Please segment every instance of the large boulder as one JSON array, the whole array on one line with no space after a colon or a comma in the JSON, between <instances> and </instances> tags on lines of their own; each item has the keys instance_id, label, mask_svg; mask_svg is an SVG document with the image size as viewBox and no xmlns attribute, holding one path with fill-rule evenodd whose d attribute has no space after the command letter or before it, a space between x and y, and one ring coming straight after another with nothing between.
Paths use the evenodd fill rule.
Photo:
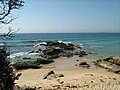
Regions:
<instances>
[{"instance_id":1,"label":"large boulder","mask_svg":"<svg viewBox=\"0 0 120 90\"><path fill-rule=\"evenodd\" d=\"M17 63L13 64L14 68L18 70L25 69L33 68L34 69L39 69L41 67L39 65L34 63L35 62L27 61L25 62L15 62Z\"/></svg>"},{"instance_id":2,"label":"large boulder","mask_svg":"<svg viewBox=\"0 0 120 90\"><path fill-rule=\"evenodd\" d=\"M50 71L46 73L43 77L43 79L46 79L49 75L54 74L55 74L54 71Z\"/></svg>"},{"instance_id":3,"label":"large boulder","mask_svg":"<svg viewBox=\"0 0 120 90\"><path fill-rule=\"evenodd\" d=\"M90 66L87 62L83 61L85 62L80 62L79 65L79 67L85 68L89 68Z\"/></svg>"}]
</instances>

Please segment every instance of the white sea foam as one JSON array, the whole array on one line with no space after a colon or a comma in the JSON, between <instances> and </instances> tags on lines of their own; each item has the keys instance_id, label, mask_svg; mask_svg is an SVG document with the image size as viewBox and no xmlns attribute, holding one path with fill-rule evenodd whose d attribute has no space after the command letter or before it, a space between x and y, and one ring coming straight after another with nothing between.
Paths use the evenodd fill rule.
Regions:
<instances>
[{"instance_id":1,"label":"white sea foam","mask_svg":"<svg viewBox=\"0 0 120 90\"><path fill-rule=\"evenodd\" d=\"M40 54L38 53L30 53L27 55L31 56L35 56Z\"/></svg>"},{"instance_id":2,"label":"white sea foam","mask_svg":"<svg viewBox=\"0 0 120 90\"><path fill-rule=\"evenodd\" d=\"M82 47L84 47L84 44L82 43L78 44Z\"/></svg>"},{"instance_id":3,"label":"white sea foam","mask_svg":"<svg viewBox=\"0 0 120 90\"><path fill-rule=\"evenodd\" d=\"M48 43L44 42L41 42L33 46L36 47L37 47L41 45L42 44L46 45Z\"/></svg>"},{"instance_id":4,"label":"white sea foam","mask_svg":"<svg viewBox=\"0 0 120 90\"><path fill-rule=\"evenodd\" d=\"M57 41L60 43L70 44L74 44L72 42L64 41Z\"/></svg>"},{"instance_id":5,"label":"white sea foam","mask_svg":"<svg viewBox=\"0 0 120 90\"><path fill-rule=\"evenodd\" d=\"M0 46L4 46L4 44L2 43L0 43Z\"/></svg>"},{"instance_id":6,"label":"white sea foam","mask_svg":"<svg viewBox=\"0 0 120 90\"><path fill-rule=\"evenodd\" d=\"M18 52L20 53L16 53L9 55L11 56L7 56L10 58L14 58L18 57L29 54L26 52Z\"/></svg>"}]
</instances>

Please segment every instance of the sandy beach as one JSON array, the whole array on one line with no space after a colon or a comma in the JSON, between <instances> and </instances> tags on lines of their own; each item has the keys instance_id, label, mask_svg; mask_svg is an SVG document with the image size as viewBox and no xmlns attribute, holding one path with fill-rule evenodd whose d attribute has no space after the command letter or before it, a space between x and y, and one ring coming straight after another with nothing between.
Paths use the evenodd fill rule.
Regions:
<instances>
[{"instance_id":1,"label":"sandy beach","mask_svg":"<svg viewBox=\"0 0 120 90\"><path fill-rule=\"evenodd\" d=\"M120 0L0 0L0 90L120 90ZM20 9L20 12L16 11Z\"/></svg>"},{"instance_id":2,"label":"sandy beach","mask_svg":"<svg viewBox=\"0 0 120 90\"><path fill-rule=\"evenodd\" d=\"M40 65L43 67L39 69L29 69L17 71L17 73L22 73L22 74L18 81L16 81L17 85L19 85L21 87L27 86L31 87L35 87L34 86L39 90L119 90L120 88L120 75L116 74L112 72L108 72L108 71L102 68L97 67L93 65L92 64L92 63L94 60L91 61L89 58L83 57L74 56L69 58L65 57L61 57L57 59L54 60L55 62L45 65ZM53 70L52 71L56 72L54 73L59 73L64 75L64 77L62 77L50 80L44 79L43 80L43 76L49 71ZM82 61L86 61L93 67L87 68L83 68L78 66L78 64Z\"/></svg>"}]
</instances>

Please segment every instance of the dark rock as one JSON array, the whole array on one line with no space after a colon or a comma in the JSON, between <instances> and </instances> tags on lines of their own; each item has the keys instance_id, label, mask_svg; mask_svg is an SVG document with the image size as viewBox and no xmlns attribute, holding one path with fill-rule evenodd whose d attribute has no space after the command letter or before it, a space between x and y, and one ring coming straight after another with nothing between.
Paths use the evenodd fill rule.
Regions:
<instances>
[{"instance_id":1,"label":"dark rock","mask_svg":"<svg viewBox=\"0 0 120 90\"><path fill-rule=\"evenodd\" d=\"M43 58L39 58L33 63L40 64L48 64L54 62L52 59Z\"/></svg>"},{"instance_id":2,"label":"dark rock","mask_svg":"<svg viewBox=\"0 0 120 90\"><path fill-rule=\"evenodd\" d=\"M34 52L37 53L39 53L39 51Z\"/></svg>"},{"instance_id":3,"label":"dark rock","mask_svg":"<svg viewBox=\"0 0 120 90\"><path fill-rule=\"evenodd\" d=\"M79 65L79 67L88 68L91 66L86 62L80 62Z\"/></svg>"},{"instance_id":4,"label":"dark rock","mask_svg":"<svg viewBox=\"0 0 120 90\"><path fill-rule=\"evenodd\" d=\"M57 42L47 42L46 46L51 46L58 47L62 48L66 50L73 50L73 46L75 45L71 44L68 44L68 45L62 42L61 43Z\"/></svg>"},{"instance_id":5,"label":"dark rock","mask_svg":"<svg viewBox=\"0 0 120 90\"><path fill-rule=\"evenodd\" d=\"M47 58L47 55L41 54L39 55L43 58Z\"/></svg>"},{"instance_id":6,"label":"dark rock","mask_svg":"<svg viewBox=\"0 0 120 90\"><path fill-rule=\"evenodd\" d=\"M64 77L64 75L62 74L56 74L52 71L50 71L44 75L43 79L51 80L54 79L62 77Z\"/></svg>"},{"instance_id":7,"label":"dark rock","mask_svg":"<svg viewBox=\"0 0 120 90\"><path fill-rule=\"evenodd\" d=\"M48 55L47 58L50 59L54 59L59 58L59 54L55 54L57 55Z\"/></svg>"},{"instance_id":8,"label":"dark rock","mask_svg":"<svg viewBox=\"0 0 120 90\"><path fill-rule=\"evenodd\" d=\"M61 51L62 53L61 49L56 49L52 47L50 47L48 48L42 52L46 55L55 55L60 53Z\"/></svg>"},{"instance_id":9,"label":"dark rock","mask_svg":"<svg viewBox=\"0 0 120 90\"><path fill-rule=\"evenodd\" d=\"M32 59L29 57L25 57L22 59Z\"/></svg>"},{"instance_id":10,"label":"dark rock","mask_svg":"<svg viewBox=\"0 0 120 90\"><path fill-rule=\"evenodd\" d=\"M105 58L104 61L108 61L113 58L111 57L107 57L109 58Z\"/></svg>"},{"instance_id":11,"label":"dark rock","mask_svg":"<svg viewBox=\"0 0 120 90\"><path fill-rule=\"evenodd\" d=\"M79 55L80 53L80 51L77 51L73 54L75 55Z\"/></svg>"},{"instance_id":12,"label":"dark rock","mask_svg":"<svg viewBox=\"0 0 120 90\"><path fill-rule=\"evenodd\" d=\"M30 51L29 53L34 53L34 51Z\"/></svg>"},{"instance_id":13,"label":"dark rock","mask_svg":"<svg viewBox=\"0 0 120 90\"><path fill-rule=\"evenodd\" d=\"M86 55L88 54L84 51L79 52L84 55Z\"/></svg>"},{"instance_id":14,"label":"dark rock","mask_svg":"<svg viewBox=\"0 0 120 90\"><path fill-rule=\"evenodd\" d=\"M27 61L25 62L17 62L12 66L16 67L14 68L18 70L24 69L28 69L31 68L35 69L39 69L41 67L39 65L34 63L35 62Z\"/></svg>"},{"instance_id":15,"label":"dark rock","mask_svg":"<svg viewBox=\"0 0 120 90\"><path fill-rule=\"evenodd\" d=\"M57 46L61 43L58 42L47 42L46 46Z\"/></svg>"},{"instance_id":16,"label":"dark rock","mask_svg":"<svg viewBox=\"0 0 120 90\"><path fill-rule=\"evenodd\" d=\"M60 56L67 57L72 57L73 55L73 53L69 52L66 52L59 54Z\"/></svg>"},{"instance_id":17,"label":"dark rock","mask_svg":"<svg viewBox=\"0 0 120 90\"><path fill-rule=\"evenodd\" d=\"M34 90L38 89L34 86L27 86L25 84L22 88L21 86L22 90Z\"/></svg>"},{"instance_id":18,"label":"dark rock","mask_svg":"<svg viewBox=\"0 0 120 90\"><path fill-rule=\"evenodd\" d=\"M69 46L76 46L74 44L68 43Z\"/></svg>"},{"instance_id":19,"label":"dark rock","mask_svg":"<svg viewBox=\"0 0 120 90\"><path fill-rule=\"evenodd\" d=\"M56 79L57 78L64 77L64 75L62 74L50 74L52 75L48 75L46 79L49 80Z\"/></svg>"},{"instance_id":20,"label":"dark rock","mask_svg":"<svg viewBox=\"0 0 120 90\"><path fill-rule=\"evenodd\" d=\"M48 78L45 79L50 80L58 78L63 77L65 76L62 74L52 74L46 77Z\"/></svg>"},{"instance_id":21,"label":"dark rock","mask_svg":"<svg viewBox=\"0 0 120 90\"><path fill-rule=\"evenodd\" d=\"M38 51L42 51L40 48Z\"/></svg>"},{"instance_id":22,"label":"dark rock","mask_svg":"<svg viewBox=\"0 0 120 90\"><path fill-rule=\"evenodd\" d=\"M46 79L49 75L54 74L55 74L54 71L50 71L46 73L43 77L43 79Z\"/></svg>"},{"instance_id":23,"label":"dark rock","mask_svg":"<svg viewBox=\"0 0 120 90\"><path fill-rule=\"evenodd\" d=\"M74 49L73 46L69 45L65 45L64 48L66 50L73 50Z\"/></svg>"},{"instance_id":24,"label":"dark rock","mask_svg":"<svg viewBox=\"0 0 120 90\"><path fill-rule=\"evenodd\" d=\"M50 74L52 75L48 75L46 79L49 80L56 79L56 77L57 79L56 74Z\"/></svg>"},{"instance_id":25,"label":"dark rock","mask_svg":"<svg viewBox=\"0 0 120 90\"><path fill-rule=\"evenodd\" d=\"M79 57L83 57L83 54L79 54Z\"/></svg>"},{"instance_id":26,"label":"dark rock","mask_svg":"<svg viewBox=\"0 0 120 90\"><path fill-rule=\"evenodd\" d=\"M82 49L80 45L79 44L75 46L76 48L81 49Z\"/></svg>"},{"instance_id":27,"label":"dark rock","mask_svg":"<svg viewBox=\"0 0 120 90\"><path fill-rule=\"evenodd\" d=\"M75 51L72 50L79 50L77 49L81 50L79 48L82 48L79 46L79 47L78 49L75 45L70 43L66 44L62 42L47 42L47 44L45 46L46 49L42 50L43 54L42 57L50 59L55 59L59 57L59 56L68 57L72 57L73 56L73 52ZM84 51L78 51L74 53L76 54L74 55L79 55L79 57L83 57L83 56L88 54Z\"/></svg>"},{"instance_id":28,"label":"dark rock","mask_svg":"<svg viewBox=\"0 0 120 90\"><path fill-rule=\"evenodd\" d=\"M56 74L57 77L64 77L64 75L62 74Z\"/></svg>"},{"instance_id":29,"label":"dark rock","mask_svg":"<svg viewBox=\"0 0 120 90\"><path fill-rule=\"evenodd\" d=\"M21 87L17 85L12 89L15 90L36 90L38 89L34 86L27 86L25 85Z\"/></svg>"},{"instance_id":30,"label":"dark rock","mask_svg":"<svg viewBox=\"0 0 120 90\"><path fill-rule=\"evenodd\" d=\"M83 57L84 56L88 54L84 51L80 51L79 57Z\"/></svg>"},{"instance_id":31,"label":"dark rock","mask_svg":"<svg viewBox=\"0 0 120 90\"><path fill-rule=\"evenodd\" d=\"M79 55L79 57L82 57L88 54L84 51L77 51L73 54L75 55Z\"/></svg>"}]
</instances>

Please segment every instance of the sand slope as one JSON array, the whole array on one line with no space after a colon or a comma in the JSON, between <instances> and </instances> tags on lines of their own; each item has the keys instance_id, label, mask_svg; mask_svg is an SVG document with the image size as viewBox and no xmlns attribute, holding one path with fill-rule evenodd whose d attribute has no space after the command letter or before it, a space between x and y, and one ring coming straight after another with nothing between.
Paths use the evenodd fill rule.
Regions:
<instances>
[{"instance_id":1,"label":"sand slope","mask_svg":"<svg viewBox=\"0 0 120 90\"><path fill-rule=\"evenodd\" d=\"M120 90L120 75L112 73L113 72L108 72L107 70L100 68L96 67L88 69L86 68L81 68L74 65L79 63L79 62L75 60L78 59L81 61L83 61L88 60L85 58L73 57L71 58L60 58L56 60L55 61L54 63L47 65L46 65L41 69L31 69L19 71L16 73L22 73L22 75L18 81L16 81L17 85L22 86L26 85L29 86L35 86L39 89L37 90ZM50 70L52 70L56 73L60 73L64 74L64 77L59 78L51 80L49 80L43 79L43 75Z\"/></svg>"}]
</instances>

